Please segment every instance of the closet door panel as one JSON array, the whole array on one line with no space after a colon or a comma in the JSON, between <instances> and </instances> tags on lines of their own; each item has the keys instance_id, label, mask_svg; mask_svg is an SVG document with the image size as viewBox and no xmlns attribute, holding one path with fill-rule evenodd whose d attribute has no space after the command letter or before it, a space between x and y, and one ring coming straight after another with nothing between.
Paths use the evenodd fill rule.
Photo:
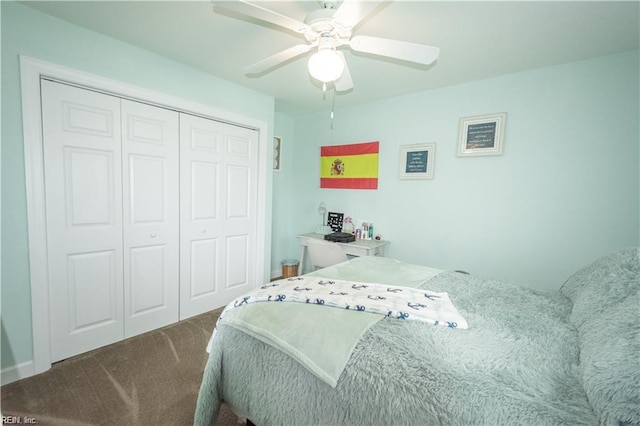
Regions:
<instances>
[{"instance_id":1,"label":"closet door panel","mask_svg":"<svg viewBox=\"0 0 640 426\"><path fill-rule=\"evenodd\" d=\"M68 294L70 298L68 303L71 333L80 333L86 330L104 325L117 323L122 321L118 317L118 300L119 292L117 291L119 283L116 267L116 253L113 249L104 251L90 252L69 255L67 268L68 274Z\"/></svg>"},{"instance_id":2,"label":"closet door panel","mask_svg":"<svg viewBox=\"0 0 640 426\"><path fill-rule=\"evenodd\" d=\"M78 230L82 231L82 226L89 225L97 225L116 226L116 215L114 197L116 190L113 183L114 157L114 152L92 149L86 149L69 146L62 148L64 157L61 172L65 175L62 192L67 216L65 221L67 226L73 231Z\"/></svg>"},{"instance_id":3,"label":"closet door panel","mask_svg":"<svg viewBox=\"0 0 640 426\"><path fill-rule=\"evenodd\" d=\"M218 269L216 263L210 260L218 258L218 239L199 239L191 242L191 248L190 252L191 256L189 265L191 282L189 294L189 298L194 300L209 295L214 294L216 290L217 274Z\"/></svg>"},{"instance_id":4,"label":"closet door panel","mask_svg":"<svg viewBox=\"0 0 640 426\"><path fill-rule=\"evenodd\" d=\"M220 171L224 164L224 153L223 149L224 125L218 122L186 114L180 114L181 227L180 232L181 244L180 259L180 318L184 319L218 307L217 301L220 297L221 284L224 279L224 251L219 249L220 239L222 235L224 199L222 199L225 187L224 176Z\"/></svg>"},{"instance_id":5,"label":"closet door panel","mask_svg":"<svg viewBox=\"0 0 640 426\"><path fill-rule=\"evenodd\" d=\"M167 255L166 245L162 245L148 246L131 248L129 252L130 276L131 282L136 284L131 287L131 316L134 317L147 314L151 311L162 309L167 305L165 286L166 286L165 268L160 267L168 262Z\"/></svg>"},{"instance_id":6,"label":"closet door panel","mask_svg":"<svg viewBox=\"0 0 640 426\"><path fill-rule=\"evenodd\" d=\"M122 246L122 215L120 117L120 100L114 97L49 81L41 81L45 188L45 197L47 208L47 249L48 253L51 344L52 361L57 361L123 339Z\"/></svg>"},{"instance_id":7,"label":"closet door panel","mask_svg":"<svg viewBox=\"0 0 640 426\"><path fill-rule=\"evenodd\" d=\"M178 112L122 99L123 149L124 245L124 297L125 335L129 337L173 323L178 320L179 274L179 165Z\"/></svg>"},{"instance_id":8,"label":"closet door panel","mask_svg":"<svg viewBox=\"0 0 640 426\"><path fill-rule=\"evenodd\" d=\"M228 220L249 219L249 214L250 202L249 198L250 190L250 168L243 166L229 165L227 168L227 207L226 217Z\"/></svg>"},{"instance_id":9,"label":"closet door panel","mask_svg":"<svg viewBox=\"0 0 640 426\"><path fill-rule=\"evenodd\" d=\"M190 222L210 223L215 225L218 218L218 196L219 179L218 164L213 160L212 162L194 161L190 161L191 175L191 185L190 194L183 194L191 199L190 207L191 213Z\"/></svg>"},{"instance_id":10,"label":"closet door panel","mask_svg":"<svg viewBox=\"0 0 640 426\"><path fill-rule=\"evenodd\" d=\"M130 219L132 224L140 224L163 223L165 219L165 210L164 205L166 201L165 175L166 159L159 157L134 155L130 155L129 159L130 163L130 209L131 215Z\"/></svg>"},{"instance_id":11,"label":"closet door panel","mask_svg":"<svg viewBox=\"0 0 640 426\"><path fill-rule=\"evenodd\" d=\"M226 201L225 218L226 251L227 255L225 293L232 298L238 297L241 293L258 285L249 281L251 267L255 266L257 222L256 196L257 192L257 160L258 156L257 135L256 131L240 127L230 126L226 134L225 143L226 152L225 163L227 190L225 196Z\"/></svg>"},{"instance_id":12,"label":"closet door panel","mask_svg":"<svg viewBox=\"0 0 640 426\"><path fill-rule=\"evenodd\" d=\"M249 269L249 262L251 258L251 254L249 242L251 240L245 235L234 235L226 238L226 274L227 278L226 283L226 288L231 289L240 286L244 288L248 283Z\"/></svg>"},{"instance_id":13,"label":"closet door panel","mask_svg":"<svg viewBox=\"0 0 640 426\"><path fill-rule=\"evenodd\" d=\"M255 235L257 231L256 202L257 195L258 135L256 131L185 114L180 114L181 142L181 320L224 305L257 285L249 282L249 270L255 263Z\"/></svg>"}]
</instances>

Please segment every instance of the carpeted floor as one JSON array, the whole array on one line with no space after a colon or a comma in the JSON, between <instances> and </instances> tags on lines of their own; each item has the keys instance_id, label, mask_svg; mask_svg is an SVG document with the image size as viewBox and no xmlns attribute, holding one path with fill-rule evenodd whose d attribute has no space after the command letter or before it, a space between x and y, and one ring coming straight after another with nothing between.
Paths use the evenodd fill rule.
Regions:
<instances>
[{"instance_id":1,"label":"carpeted floor","mask_svg":"<svg viewBox=\"0 0 640 426\"><path fill-rule=\"evenodd\" d=\"M47 372L3 386L1 390L1 408L3 416L15 416L23 422L33 419L40 425L70 426L85 425L191 425L202 374L207 358L205 347L221 309L220 309L57 363ZM216 423L220 426L238 426L238 418L224 405Z\"/></svg>"}]
</instances>

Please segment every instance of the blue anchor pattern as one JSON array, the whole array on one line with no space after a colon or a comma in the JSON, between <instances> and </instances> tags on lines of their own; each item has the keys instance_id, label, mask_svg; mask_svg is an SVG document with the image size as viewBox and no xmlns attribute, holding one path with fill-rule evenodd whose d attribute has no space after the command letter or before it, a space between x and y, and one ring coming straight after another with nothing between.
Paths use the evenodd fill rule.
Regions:
<instances>
[{"instance_id":1,"label":"blue anchor pattern","mask_svg":"<svg viewBox=\"0 0 640 426\"><path fill-rule=\"evenodd\" d=\"M305 276L299 276L273 282L235 300L227 306L220 317L220 321L228 309L233 309L257 302L298 302L338 308L359 312L368 312L378 314L391 319L418 320L450 328L467 328L466 320L460 315L446 293L436 293L417 288L392 286ZM425 304L425 299L430 301Z\"/></svg>"},{"instance_id":2,"label":"blue anchor pattern","mask_svg":"<svg viewBox=\"0 0 640 426\"><path fill-rule=\"evenodd\" d=\"M433 294L425 293L424 295L427 299L431 300L435 300L440 299L440 296Z\"/></svg>"},{"instance_id":3,"label":"blue anchor pattern","mask_svg":"<svg viewBox=\"0 0 640 426\"><path fill-rule=\"evenodd\" d=\"M266 289L270 287L276 287L279 285L277 284L267 284L260 287L262 289Z\"/></svg>"},{"instance_id":4,"label":"blue anchor pattern","mask_svg":"<svg viewBox=\"0 0 640 426\"><path fill-rule=\"evenodd\" d=\"M247 296L244 297L243 296L241 300L236 300L234 303L234 307L238 307L244 305L244 304L248 304L249 297Z\"/></svg>"},{"instance_id":5,"label":"blue anchor pattern","mask_svg":"<svg viewBox=\"0 0 640 426\"><path fill-rule=\"evenodd\" d=\"M376 296L368 295L367 298L371 300L386 300L386 297L380 296Z\"/></svg>"},{"instance_id":6,"label":"blue anchor pattern","mask_svg":"<svg viewBox=\"0 0 640 426\"><path fill-rule=\"evenodd\" d=\"M285 301L287 295L279 294L275 296L270 295L268 296L267 297L267 301L276 301L278 302Z\"/></svg>"},{"instance_id":7,"label":"blue anchor pattern","mask_svg":"<svg viewBox=\"0 0 640 426\"><path fill-rule=\"evenodd\" d=\"M419 309L426 308L427 306L423 304L417 303L408 302L407 305L409 307L413 309Z\"/></svg>"}]
</instances>

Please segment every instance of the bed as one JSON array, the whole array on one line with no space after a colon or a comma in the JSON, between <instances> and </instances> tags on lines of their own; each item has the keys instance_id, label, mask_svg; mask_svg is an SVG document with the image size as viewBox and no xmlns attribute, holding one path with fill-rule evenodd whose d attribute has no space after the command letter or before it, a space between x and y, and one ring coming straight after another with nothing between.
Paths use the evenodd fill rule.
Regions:
<instances>
[{"instance_id":1,"label":"bed","mask_svg":"<svg viewBox=\"0 0 640 426\"><path fill-rule=\"evenodd\" d=\"M310 273L304 277L403 286L447 294L468 325L466 329L438 326L422 321L406 321L393 317L302 303L252 303L233 310L242 319L218 322L202 380L194 421L198 425L213 425L223 400L239 415L258 425L492 425L505 424L640 425L640 254L638 248L628 248L599 259L569 277L559 291L538 291L507 282L484 279L467 274L412 265L388 258L362 257ZM269 339L260 334L264 323L284 330L286 335Z\"/></svg>"}]
</instances>

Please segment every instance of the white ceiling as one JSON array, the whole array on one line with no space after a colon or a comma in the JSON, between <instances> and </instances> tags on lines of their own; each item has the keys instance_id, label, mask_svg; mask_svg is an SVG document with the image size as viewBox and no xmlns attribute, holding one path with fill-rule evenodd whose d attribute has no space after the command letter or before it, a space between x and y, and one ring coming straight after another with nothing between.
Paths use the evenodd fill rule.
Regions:
<instances>
[{"instance_id":1,"label":"white ceiling","mask_svg":"<svg viewBox=\"0 0 640 426\"><path fill-rule=\"evenodd\" d=\"M640 1L552 1L400 1L384 3L355 28L354 34L382 37L436 46L441 49L439 60L427 68L344 50L355 88L350 92L336 96L336 108L536 68L632 50L640 49ZM222 11L206 1L27 1L27 5L54 16L167 57L221 78L272 96L276 99L276 110L287 115L327 110L331 107L331 94L323 95L321 87L307 75L305 55L289 62L260 77L248 77L243 74L244 67L305 40L302 36L274 26ZM274 2L260 1L261 6L302 21L306 14L321 7L317 1Z\"/></svg>"}]
</instances>

